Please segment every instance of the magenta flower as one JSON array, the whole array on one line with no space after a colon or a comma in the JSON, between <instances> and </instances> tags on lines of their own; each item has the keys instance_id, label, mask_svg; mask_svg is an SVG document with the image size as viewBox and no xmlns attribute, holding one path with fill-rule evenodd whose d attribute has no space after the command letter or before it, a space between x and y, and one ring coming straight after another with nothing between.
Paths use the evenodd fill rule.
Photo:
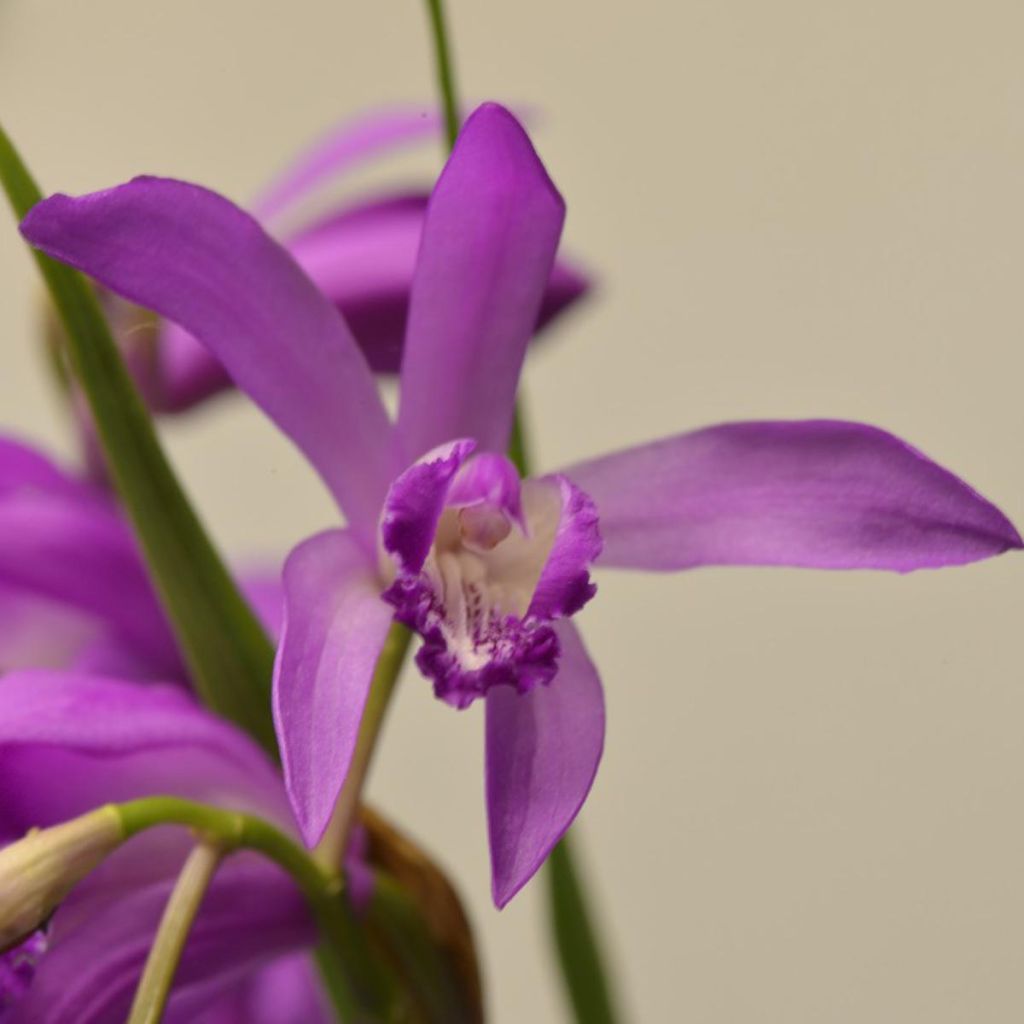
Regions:
<instances>
[{"instance_id":1,"label":"magenta flower","mask_svg":"<svg viewBox=\"0 0 1024 1024\"><path fill-rule=\"evenodd\" d=\"M85 674L23 671L5 675L0 690L0 845L20 839L29 828L54 825L108 803L156 794L180 796L256 814L293 833L295 827L280 776L265 754L240 731L198 708L181 689L111 680ZM0 958L0 1018L7 1024L83 1024L124 1020L168 895L192 841L184 828L147 831L127 842L73 890L46 927ZM310 1024L329 1020L305 952L315 942L315 930L293 881L277 867L255 855L239 853L223 864L204 900L178 972L166 1021L171 1022Z\"/></svg>"},{"instance_id":2,"label":"magenta flower","mask_svg":"<svg viewBox=\"0 0 1024 1024\"><path fill-rule=\"evenodd\" d=\"M393 151L439 134L441 123L437 114L414 108L393 108L344 122L293 161L264 191L252 206L252 212L274 234L350 324L371 367L381 373L396 373L400 364L411 287L428 194L421 190L394 190L329 208L311 218L301 210L321 186ZM163 325L156 345L145 344L129 353L135 374L153 408L163 412L179 412L231 386L231 379L209 350L176 324ZM539 332L585 295L591 285L585 274L570 262L559 260L552 270L536 326ZM131 336L131 311L122 308L118 315L128 319L124 332Z\"/></svg>"},{"instance_id":3,"label":"magenta flower","mask_svg":"<svg viewBox=\"0 0 1024 1024\"><path fill-rule=\"evenodd\" d=\"M206 189L151 177L78 199L55 195L32 210L21 228L32 245L88 273L113 291L178 323L211 349L235 380L293 440L319 472L349 524L308 539L292 553L285 568L285 628L275 667L274 709L290 798L308 844L322 836L348 769L375 664L393 615L424 637L417 661L441 698L458 707L485 698L487 798L494 898L501 907L525 884L572 821L589 791L602 751L605 724L601 682L570 617L594 594L589 566L666 570L728 564L908 570L966 563L1022 546L1021 537L1001 512L956 477L889 434L868 426L830 421L729 423L632 449L522 482L505 457L520 366L546 290L564 218L564 205L521 127L505 109L487 104L469 118L429 201L410 298L397 424L388 420L367 361L338 311L252 217Z\"/></svg>"}]
</instances>

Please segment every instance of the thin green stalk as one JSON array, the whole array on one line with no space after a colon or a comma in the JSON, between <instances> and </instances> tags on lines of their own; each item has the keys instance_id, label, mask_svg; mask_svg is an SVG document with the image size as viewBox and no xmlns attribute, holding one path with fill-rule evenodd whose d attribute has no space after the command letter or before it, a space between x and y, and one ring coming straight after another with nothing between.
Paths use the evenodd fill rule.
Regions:
<instances>
[{"instance_id":1,"label":"thin green stalk","mask_svg":"<svg viewBox=\"0 0 1024 1024\"><path fill-rule=\"evenodd\" d=\"M389 971L385 972L367 943L365 934L344 899L340 898L343 886L342 876L319 865L306 850L275 826L255 816L172 797L151 797L112 805L121 818L126 839L154 826L177 825L188 827L216 843L227 853L240 849L255 850L276 863L290 875L308 902L322 936L317 956L325 976L325 986L345 1024L406 1019L397 1010L407 1002Z\"/></svg>"},{"instance_id":2,"label":"thin green stalk","mask_svg":"<svg viewBox=\"0 0 1024 1024\"><path fill-rule=\"evenodd\" d=\"M37 252L33 253L68 337L72 366L87 398L115 484L135 528L157 590L189 666L198 693L209 706L246 729L270 751L276 751L269 698L273 653L262 627L236 587L184 493L161 448L152 421L128 373L90 285L79 273ZM0 130L0 181L19 221L43 196L8 137Z\"/></svg>"},{"instance_id":3,"label":"thin green stalk","mask_svg":"<svg viewBox=\"0 0 1024 1024\"><path fill-rule=\"evenodd\" d=\"M223 857L223 851L216 845L201 841L190 853L168 900L133 1001L127 1024L160 1024L187 938L206 892Z\"/></svg>"},{"instance_id":4,"label":"thin green stalk","mask_svg":"<svg viewBox=\"0 0 1024 1024\"><path fill-rule=\"evenodd\" d=\"M442 0L427 0L428 11L433 41L437 76L444 109L447 145L449 149L453 147L459 130L460 120L451 54Z\"/></svg>"},{"instance_id":5,"label":"thin green stalk","mask_svg":"<svg viewBox=\"0 0 1024 1024\"><path fill-rule=\"evenodd\" d=\"M568 833L552 851L547 862L546 873L549 919L560 961L565 988L577 1022L581 1024L615 1024L617 1018L598 940L597 929L588 907L584 887L572 853L573 842Z\"/></svg>"}]
</instances>

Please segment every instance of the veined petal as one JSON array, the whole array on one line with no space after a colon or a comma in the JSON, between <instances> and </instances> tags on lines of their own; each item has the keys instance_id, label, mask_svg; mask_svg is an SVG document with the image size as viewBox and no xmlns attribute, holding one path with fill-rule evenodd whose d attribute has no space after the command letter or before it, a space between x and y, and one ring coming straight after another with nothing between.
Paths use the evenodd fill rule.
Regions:
<instances>
[{"instance_id":1,"label":"veined petal","mask_svg":"<svg viewBox=\"0 0 1024 1024\"><path fill-rule=\"evenodd\" d=\"M175 795L251 811L288 825L290 817L278 775L261 749L236 728L197 707L191 698L175 687L145 686L80 674L39 671L18 671L5 675L0 686L0 837L11 839L31 827L55 824L107 802L154 794Z\"/></svg>"},{"instance_id":2,"label":"veined petal","mask_svg":"<svg viewBox=\"0 0 1024 1024\"><path fill-rule=\"evenodd\" d=\"M284 628L275 666L273 699L275 724L280 745L288 793L306 843L312 846L322 837L352 760L365 704L377 661L392 618L391 609L381 600L381 586L374 563L349 532L337 530L316 535L298 546L289 557L284 570L285 608Z\"/></svg>"},{"instance_id":3,"label":"veined petal","mask_svg":"<svg viewBox=\"0 0 1024 1024\"><path fill-rule=\"evenodd\" d=\"M564 619L554 626L562 648L560 670L551 683L520 694L510 687L495 687L486 696L486 789L492 872L492 895L496 905L503 908L530 879L575 818L591 788L603 749L605 725L604 703L600 679L574 626Z\"/></svg>"},{"instance_id":4,"label":"veined petal","mask_svg":"<svg viewBox=\"0 0 1024 1024\"><path fill-rule=\"evenodd\" d=\"M236 382L291 438L318 470L352 523L369 543L387 486L397 470L391 427L371 373L341 317L286 253L251 216L218 195L200 187L168 179L140 178L119 187L79 198L57 195L38 203L23 221L22 231L29 242L46 253L91 275L109 289L178 323L209 347Z\"/></svg>"},{"instance_id":5,"label":"veined petal","mask_svg":"<svg viewBox=\"0 0 1024 1024\"><path fill-rule=\"evenodd\" d=\"M172 883L166 880L123 895L65 929L62 909L55 915L50 949L39 960L37 972L25 997L3 1019L14 1024L102 1024L125 1019ZM236 983L239 977L259 969L272 957L313 943L314 933L298 890L278 868L241 853L222 866L204 898L178 969L166 1019L171 1024L193 1021L215 995Z\"/></svg>"},{"instance_id":6,"label":"veined petal","mask_svg":"<svg viewBox=\"0 0 1024 1024\"><path fill-rule=\"evenodd\" d=\"M535 328L564 221L565 206L521 126L505 108L486 103L467 120L429 202L411 297L402 375L399 428L409 459L455 437L471 437L487 450L504 451L510 431L515 393L526 345Z\"/></svg>"},{"instance_id":7,"label":"veined petal","mask_svg":"<svg viewBox=\"0 0 1024 1024\"><path fill-rule=\"evenodd\" d=\"M442 121L436 111L418 107L397 107L367 114L338 125L296 158L265 190L253 205L253 212L262 219L270 219L280 215L329 178L347 172L360 163L373 159L389 151L438 134Z\"/></svg>"},{"instance_id":8,"label":"veined petal","mask_svg":"<svg viewBox=\"0 0 1024 1024\"><path fill-rule=\"evenodd\" d=\"M597 505L604 544L600 565L657 570L682 569L705 565L777 565L837 569L867 568L903 571L968 563L1023 546L1021 537L1003 513L959 478L890 433L858 423L822 420L722 424L609 455L568 468L564 473L593 497Z\"/></svg>"}]
</instances>

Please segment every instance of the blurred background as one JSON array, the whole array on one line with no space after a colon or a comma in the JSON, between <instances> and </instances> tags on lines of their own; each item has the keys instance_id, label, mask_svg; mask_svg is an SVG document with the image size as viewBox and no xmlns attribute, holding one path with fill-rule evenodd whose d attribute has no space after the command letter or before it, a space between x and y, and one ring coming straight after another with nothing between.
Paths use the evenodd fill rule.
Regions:
<instances>
[{"instance_id":1,"label":"blurred background","mask_svg":"<svg viewBox=\"0 0 1024 1024\"><path fill-rule=\"evenodd\" d=\"M1015 2L757 0L448 2L462 93L537 107L536 144L570 204L566 245L600 277L599 291L530 362L524 386L539 463L547 469L607 449L730 418L827 416L862 419L894 430L952 468L1024 524L1023 299L1024 7ZM581 624L606 683L610 717L606 759L577 831L632 1020L762 1024L1012 1022L1024 1018L1024 830L1020 810L1024 786L1024 559L1014 556L959 570L906 577L767 570L706 570L665 578L607 573ZM289 3L0 0L1 116L47 190L89 191L146 171L196 179L244 202L301 145L343 117L388 101L434 102L433 75L423 3L293 0ZM481 709L457 713L435 701L422 678L408 674L388 725L370 794L429 848L460 882L481 944L491 1009L498 1024L564 1019L537 883L500 914L490 906L482 792ZM228 398L164 430L175 462L217 538L235 556L281 555L299 538L332 522L331 502L297 455L239 398ZM7 216L0 238L0 427L73 455L37 345L38 282ZM390 163L391 180L428 180L440 167L440 143Z\"/></svg>"}]
</instances>

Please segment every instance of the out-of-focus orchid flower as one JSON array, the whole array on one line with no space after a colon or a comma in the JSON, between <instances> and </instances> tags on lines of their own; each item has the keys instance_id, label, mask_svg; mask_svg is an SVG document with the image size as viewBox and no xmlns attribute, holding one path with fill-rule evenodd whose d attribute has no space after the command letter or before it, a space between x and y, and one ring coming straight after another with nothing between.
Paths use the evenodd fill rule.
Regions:
<instances>
[{"instance_id":1,"label":"out-of-focus orchid flower","mask_svg":"<svg viewBox=\"0 0 1024 1024\"><path fill-rule=\"evenodd\" d=\"M234 727L199 709L181 689L111 680L79 673L18 671L6 675L0 686L0 843L16 842L31 828L54 826L106 804L154 794L180 796L258 815L289 832L295 827L280 776L261 750ZM124 1020L169 892L192 841L184 829L167 828L144 833L126 842L72 891L46 926L0 957L0 1018L7 1024L96 1024ZM330 1020L303 951L316 939L306 907L292 880L276 866L252 854L238 853L223 864L205 897L179 969L166 1021L233 1024L241 1005L257 1006L264 993L279 1016L252 1014L244 1020L311 1023Z\"/></svg>"},{"instance_id":2,"label":"out-of-focus orchid flower","mask_svg":"<svg viewBox=\"0 0 1024 1024\"><path fill-rule=\"evenodd\" d=\"M168 623L150 583L143 560L132 533L108 491L68 473L28 445L0 435L0 670L65 667L136 680L186 680L186 671ZM262 570L242 573L242 587L269 632L278 635L282 602L278 574Z\"/></svg>"},{"instance_id":3,"label":"out-of-focus orchid flower","mask_svg":"<svg viewBox=\"0 0 1024 1024\"><path fill-rule=\"evenodd\" d=\"M393 190L339 205L335 203L311 218L303 209L321 186L414 143L438 135L441 121L435 112L414 108L391 108L344 122L295 159L264 191L252 206L252 212L274 234L347 320L371 367L378 373L395 373L399 369L410 292L428 196L426 190ZM111 300L107 308L118 335L124 340L127 360L151 407L160 412L181 412L231 386L231 379L215 357L183 328L172 323L160 325L126 304ZM560 259L552 270L535 328L540 331L585 294L590 286L587 276L571 262Z\"/></svg>"},{"instance_id":4,"label":"out-of-focus orchid flower","mask_svg":"<svg viewBox=\"0 0 1024 1024\"><path fill-rule=\"evenodd\" d=\"M1021 546L1021 537L1000 511L953 475L901 441L871 426L833 421L736 423L713 427L610 455L545 477L521 481L505 457L520 367L546 290L565 208L522 128L504 108L486 104L469 118L429 201L411 293L397 425L390 422L363 354L336 309L255 219L209 191L176 181L146 178L82 198L54 196L33 209L21 228L32 245L88 273L113 291L178 323L210 348L234 379L302 450L333 493L349 524L304 541L290 556L285 571L286 621L275 669L275 716L291 801L307 842L315 843L326 827L352 757L376 661L394 614L423 635L418 663L442 698L460 707L485 697L487 798L495 901L503 906L533 874L576 815L592 784L604 742L604 707L599 677L570 618L593 594L589 565L664 570L727 564L898 570L963 564Z\"/></svg>"}]
</instances>

